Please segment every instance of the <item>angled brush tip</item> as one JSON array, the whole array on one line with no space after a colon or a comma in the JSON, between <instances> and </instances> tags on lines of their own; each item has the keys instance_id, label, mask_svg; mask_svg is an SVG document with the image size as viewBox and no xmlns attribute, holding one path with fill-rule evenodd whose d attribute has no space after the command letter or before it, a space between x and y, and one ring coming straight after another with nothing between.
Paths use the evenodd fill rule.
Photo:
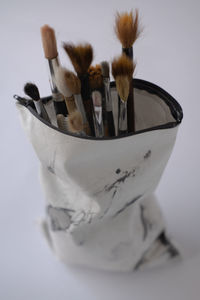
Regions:
<instances>
[{"instance_id":1,"label":"angled brush tip","mask_svg":"<svg viewBox=\"0 0 200 300\"><path fill-rule=\"evenodd\" d=\"M139 24L139 16L138 11L136 8L134 15L132 11L129 14L128 12L122 13L118 13L116 14L115 23L115 32L122 45L123 48L130 48L137 39L139 36L142 30Z\"/></svg>"},{"instance_id":2,"label":"angled brush tip","mask_svg":"<svg viewBox=\"0 0 200 300\"><path fill-rule=\"evenodd\" d=\"M58 55L57 49L57 45L56 41L55 32L53 28L52 29L49 25L46 25L42 26L40 30L41 30L41 35L44 52L46 58L49 59L53 59L57 57Z\"/></svg>"},{"instance_id":3,"label":"angled brush tip","mask_svg":"<svg viewBox=\"0 0 200 300\"><path fill-rule=\"evenodd\" d=\"M24 89L24 93L34 100L36 101L40 100L40 96L39 91L36 85L32 83L29 82L25 84Z\"/></svg>"},{"instance_id":4,"label":"angled brush tip","mask_svg":"<svg viewBox=\"0 0 200 300\"><path fill-rule=\"evenodd\" d=\"M103 61L102 63L101 61L101 66L102 76L105 78L109 78L109 63L107 61Z\"/></svg>"}]
</instances>

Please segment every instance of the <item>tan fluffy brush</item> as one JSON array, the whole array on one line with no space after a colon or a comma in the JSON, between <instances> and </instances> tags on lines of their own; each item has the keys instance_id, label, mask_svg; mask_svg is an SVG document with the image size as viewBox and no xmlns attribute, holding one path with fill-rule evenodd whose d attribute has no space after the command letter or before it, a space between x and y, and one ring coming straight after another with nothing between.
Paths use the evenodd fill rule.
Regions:
<instances>
[{"instance_id":1,"label":"tan fluffy brush","mask_svg":"<svg viewBox=\"0 0 200 300\"><path fill-rule=\"evenodd\" d=\"M115 30L116 34L122 45L122 52L126 54L129 58L133 60L133 45L139 36L142 30L140 25L139 27L139 20L138 11L136 8L135 13L134 15L132 11L129 14L128 12L122 13L117 13L115 21ZM129 132L134 132L135 130L135 121L134 114L135 116L134 107L134 100L133 83L131 79L130 83L129 96L127 104L128 110L128 128Z\"/></svg>"},{"instance_id":2,"label":"tan fluffy brush","mask_svg":"<svg viewBox=\"0 0 200 300\"><path fill-rule=\"evenodd\" d=\"M69 115L67 119L68 130L73 133L79 134L83 134L83 120L81 115L79 111L75 111L70 114Z\"/></svg>"},{"instance_id":3,"label":"tan fluffy brush","mask_svg":"<svg viewBox=\"0 0 200 300\"><path fill-rule=\"evenodd\" d=\"M63 47L69 57L74 68L77 73L78 76L81 81L81 93L86 113L89 124L91 130L91 134L94 135L94 129L92 113L92 104L90 100L90 90L88 74L88 70L92 62L93 58L93 49L91 45L86 43L87 44L80 44L76 45L69 43L65 43L64 42Z\"/></svg>"},{"instance_id":4,"label":"tan fluffy brush","mask_svg":"<svg viewBox=\"0 0 200 300\"><path fill-rule=\"evenodd\" d=\"M91 66L88 71L89 75L89 82L92 93L91 92L92 97L93 107L93 115L95 131L95 136L98 137L103 137L104 135L104 131L103 112L103 99L102 95L103 87L103 78L100 64L95 66ZM107 137L108 135L108 128L105 129L107 129L105 133Z\"/></svg>"},{"instance_id":5,"label":"tan fluffy brush","mask_svg":"<svg viewBox=\"0 0 200 300\"><path fill-rule=\"evenodd\" d=\"M130 86L130 82L132 78L135 67L132 60L130 60L127 56L123 54L118 58L114 59L112 63L112 72L114 79L115 77L117 91L120 97L119 116L118 131L118 135L125 134L128 132L127 115L127 101L129 94Z\"/></svg>"},{"instance_id":6,"label":"tan fluffy brush","mask_svg":"<svg viewBox=\"0 0 200 300\"><path fill-rule=\"evenodd\" d=\"M77 109L76 108L75 100L74 99L73 94L68 86L68 82L70 82L70 83L74 81L74 77L76 77L76 75L72 72L60 66L56 69L55 76L55 81L59 91L64 95L67 108L69 113L70 113Z\"/></svg>"},{"instance_id":7,"label":"tan fluffy brush","mask_svg":"<svg viewBox=\"0 0 200 300\"><path fill-rule=\"evenodd\" d=\"M72 94L74 98L77 109L81 114L83 121L83 128L84 132L88 135L91 135L91 132L89 124L87 119L85 110L82 99L81 92L81 83L79 78L74 74L73 76L69 77L66 78L66 85L69 90Z\"/></svg>"}]
</instances>

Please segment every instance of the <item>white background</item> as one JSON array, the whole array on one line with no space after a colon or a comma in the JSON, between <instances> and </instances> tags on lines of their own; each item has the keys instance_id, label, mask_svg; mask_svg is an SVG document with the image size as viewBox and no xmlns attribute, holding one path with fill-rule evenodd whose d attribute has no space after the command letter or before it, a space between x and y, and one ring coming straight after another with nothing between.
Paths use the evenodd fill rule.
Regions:
<instances>
[{"instance_id":1,"label":"white background","mask_svg":"<svg viewBox=\"0 0 200 300\"><path fill-rule=\"evenodd\" d=\"M0 238L0 300L14 300L93 299L97 300L102 299L145 299L200 300L200 294L200 172L200 112L199 87L200 83L200 0L148 0L94 1L84 0L30 1L0 0L1 70L0 74L1 98L0 128L1 136L1 181ZM121 51L119 43L113 33L114 15L117 10L122 11L136 7L139 8L144 31L134 48L137 65L136 77L148 80L157 84L173 95L184 108L184 120L180 127L175 147L158 189L157 194L167 222L168 229L182 250L183 262L133 274L113 274L74 268L67 268L57 261L50 251L37 228L35 220L44 214L44 202L38 179L38 160L20 125L13 98L13 94L23 95L23 85L28 81L34 81L38 86L42 96L48 95L50 91L40 37L40 28L45 22L56 29L61 60L65 66L69 66L69 62L61 47L61 41L89 41L95 48L95 64L103 60L110 60Z\"/></svg>"}]
</instances>

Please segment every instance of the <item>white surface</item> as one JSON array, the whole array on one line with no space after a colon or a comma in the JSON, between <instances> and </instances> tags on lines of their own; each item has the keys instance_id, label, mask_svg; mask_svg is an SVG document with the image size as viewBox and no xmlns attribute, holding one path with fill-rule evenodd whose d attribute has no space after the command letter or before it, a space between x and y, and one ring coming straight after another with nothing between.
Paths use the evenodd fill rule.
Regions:
<instances>
[{"instance_id":1,"label":"white surface","mask_svg":"<svg viewBox=\"0 0 200 300\"><path fill-rule=\"evenodd\" d=\"M151 0L121 1L62 1L13 1L0 2L1 38L1 118L1 191L0 232L1 236L0 265L0 299L10 300L39 299L110 299L153 299L198 300L200 292L200 229L199 155L200 151L199 134L199 69L200 37L199 33L200 19L200 4L199 0L187 1L182 0L170 1ZM37 179L38 169L38 162L33 150L20 126L12 95L16 93L22 95L22 89L25 82L30 80L38 84L42 95L49 94L49 87L40 38L39 27L47 22L57 29L59 43L64 40L81 41L87 40L95 46L95 63L120 53L120 46L113 34L113 16L116 9L123 10L131 8L133 4L140 9L145 30L142 37L135 46L135 55L137 59L137 77L156 83L173 95L181 103L185 114L173 153L157 191L168 225L168 229L176 241L182 246L183 262L164 268L133 274L114 274L67 268L56 261L36 227L34 221L37 216L43 215L43 196ZM61 58L67 67L68 61L61 49Z\"/></svg>"}]
</instances>

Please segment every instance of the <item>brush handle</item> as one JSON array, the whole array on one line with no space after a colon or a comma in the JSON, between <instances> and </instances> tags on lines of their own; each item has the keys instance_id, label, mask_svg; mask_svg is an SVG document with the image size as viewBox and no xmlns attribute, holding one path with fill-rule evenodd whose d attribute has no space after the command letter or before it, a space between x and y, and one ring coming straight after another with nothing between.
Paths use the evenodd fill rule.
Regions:
<instances>
[{"instance_id":1,"label":"brush handle","mask_svg":"<svg viewBox=\"0 0 200 300\"><path fill-rule=\"evenodd\" d=\"M43 104L41 99L37 101L34 100L34 102L36 109L37 113L44 119L48 122L51 123L49 117L45 108Z\"/></svg>"},{"instance_id":2,"label":"brush handle","mask_svg":"<svg viewBox=\"0 0 200 300\"><path fill-rule=\"evenodd\" d=\"M65 97L65 101L67 108L69 114L76 110L77 108L75 102L73 94L71 97Z\"/></svg>"},{"instance_id":3,"label":"brush handle","mask_svg":"<svg viewBox=\"0 0 200 300\"><path fill-rule=\"evenodd\" d=\"M98 137L103 137L104 135L104 130L103 117L102 100L102 95L99 90L98 92L96 90L92 92L93 108L94 113L93 116L95 131L95 136Z\"/></svg>"},{"instance_id":4,"label":"brush handle","mask_svg":"<svg viewBox=\"0 0 200 300\"><path fill-rule=\"evenodd\" d=\"M108 128L108 132L109 136L115 136L115 129L114 124L113 111L112 100L110 88L110 82L109 78L105 78L103 79L104 85L105 102L106 114L106 119Z\"/></svg>"},{"instance_id":5,"label":"brush handle","mask_svg":"<svg viewBox=\"0 0 200 300\"><path fill-rule=\"evenodd\" d=\"M58 92L59 93L56 93L52 94L52 98L54 103L54 107L55 109L56 115L59 114L64 114L62 115L67 116L68 112L67 109L63 95Z\"/></svg>"},{"instance_id":6,"label":"brush handle","mask_svg":"<svg viewBox=\"0 0 200 300\"><path fill-rule=\"evenodd\" d=\"M113 137L114 135L115 137L115 131L114 122L113 113L112 111L108 111L107 113L106 111L106 119L108 127L109 136Z\"/></svg>"},{"instance_id":7,"label":"brush handle","mask_svg":"<svg viewBox=\"0 0 200 300\"><path fill-rule=\"evenodd\" d=\"M91 94L89 82L89 76L87 73L83 75L79 75L79 78L81 82L81 94L84 106L84 108L91 132L90 134L91 136L95 136L95 132L93 120L93 107L91 99Z\"/></svg>"},{"instance_id":8,"label":"brush handle","mask_svg":"<svg viewBox=\"0 0 200 300\"><path fill-rule=\"evenodd\" d=\"M55 81L56 83L55 77L56 71L59 65L59 61L57 56L56 58L47 60L48 64L49 72L49 80L52 93L52 97L54 102L54 106L56 114L62 114L65 116L67 116L68 111L67 110L64 97L63 96L58 90Z\"/></svg>"},{"instance_id":9,"label":"brush handle","mask_svg":"<svg viewBox=\"0 0 200 300\"><path fill-rule=\"evenodd\" d=\"M133 85L133 81L131 77L129 92L129 94L127 102L128 121L128 132L135 132L135 119L134 102L134 98ZM122 52L129 58L132 60L133 60L133 47L129 47L131 48L122 48Z\"/></svg>"},{"instance_id":10,"label":"brush handle","mask_svg":"<svg viewBox=\"0 0 200 300\"><path fill-rule=\"evenodd\" d=\"M129 95L127 101L127 106L128 122L128 132L135 132L135 117L134 100L134 95L133 84L133 80L131 80L130 83L129 91Z\"/></svg>"},{"instance_id":11,"label":"brush handle","mask_svg":"<svg viewBox=\"0 0 200 300\"><path fill-rule=\"evenodd\" d=\"M77 109L81 114L83 121L84 131L87 135L91 135L91 132L89 124L87 120L86 114L82 99L81 94L77 94L75 95L74 96L75 102Z\"/></svg>"},{"instance_id":12,"label":"brush handle","mask_svg":"<svg viewBox=\"0 0 200 300\"><path fill-rule=\"evenodd\" d=\"M120 99L119 110L119 114L118 135L125 134L128 132L127 123L127 102L125 102Z\"/></svg>"}]
</instances>

